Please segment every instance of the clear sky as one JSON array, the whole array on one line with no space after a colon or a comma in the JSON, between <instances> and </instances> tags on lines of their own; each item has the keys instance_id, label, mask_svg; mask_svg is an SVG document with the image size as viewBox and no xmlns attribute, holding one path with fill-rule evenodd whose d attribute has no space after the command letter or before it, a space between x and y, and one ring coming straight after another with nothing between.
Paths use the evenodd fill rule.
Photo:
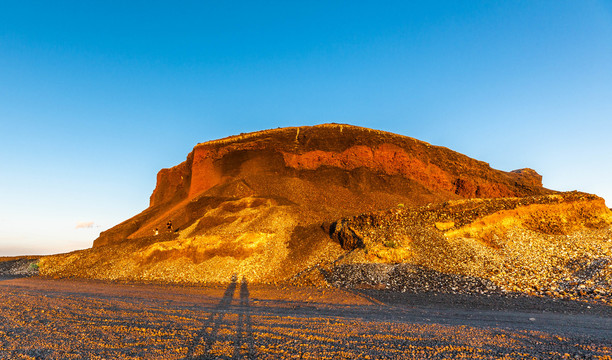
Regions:
<instances>
[{"instance_id":1,"label":"clear sky","mask_svg":"<svg viewBox=\"0 0 612 360\"><path fill-rule=\"evenodd\" d=\"M392 131L456 150L505 171L531 166L544 176L544 186L558 190L581 190L603 196L612 207L612 1L562 1L331 1L54 1L2 0L0 4L0 255L54 253L90 247L98 233L146 209L159 169L181 163L197 142L268 128L338 122Z\"/></svg>"}]
</instances>

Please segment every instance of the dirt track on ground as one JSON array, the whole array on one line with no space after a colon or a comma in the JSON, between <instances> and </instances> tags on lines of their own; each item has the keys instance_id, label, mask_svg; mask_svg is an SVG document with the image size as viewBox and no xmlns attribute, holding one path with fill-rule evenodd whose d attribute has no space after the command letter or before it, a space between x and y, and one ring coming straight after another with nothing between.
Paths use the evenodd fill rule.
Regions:
<instances>
[{"instance_id":1,"label":"dirt track on ground","mask_svg":"<svg viewBox=\"0 0 612 360\"><path fill-rule=\"evenodd\" d=\"M180 359L311 358L316 359L399 358L612 358L612 308L602 305L532 299L483 298L426 294L406 294L375 291L351 291L335 289L253 286L239 279L226 286L192 287L111 283L75 280L54 280L39 278L0 279L0 359Z\"/></svg>"}]
</instances>

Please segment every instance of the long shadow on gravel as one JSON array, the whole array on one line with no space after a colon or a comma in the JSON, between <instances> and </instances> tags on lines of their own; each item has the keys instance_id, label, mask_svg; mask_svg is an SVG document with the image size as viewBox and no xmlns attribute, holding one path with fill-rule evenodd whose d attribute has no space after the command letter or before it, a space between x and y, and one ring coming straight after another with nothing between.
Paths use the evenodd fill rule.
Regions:
<instances>
[{"instance_id":1,"label":"long shadow on gravel","mask_svg":"<svg viewBox=\"0 0 612 360\"><path fill-rule=\"evenodd\" d=\"M238 285L237 278L234 274L230 283L226 289L222 298L218 305L214 308L202 327L194 336L185 359L215 359L219 357L212 353L212 348L215 343L223 338L219 333L220 328L224 325L224 318L226 314L237 314L238 318L236 324L236 339L233 341L234 345L234 350L232 358L245 358L249 359L254 358L254 346L252 332L252 323L250 314L249 295L248 285L247 280L243 278L240 284L240 301L238 306L232 306L233 297ZM232 321L227 321L225 325L231 326Z\"/></svg>"},{"instance_id":2,"label":"long shadow on gravel","mask_svg":"<svg viewBox=\"0 0 612 360\"><path fill-rule=\"evenodd\" d=\"M236 340L234 344L234 351L233 358L244 358L242 357L252 358L254 353L254 346L252 332L252 323L250 314L249 297L249 292L246 279L243 278L240 287L240 309L238 316L236 331Z\"/></svg>"},{"instance_id":3,"label":"long shadow on gravel","mask_svg":"<svg viewBox=\"0 0 612 360\"><path fill-rule=\"evenodd\" d=\"M543 312L580 315L580 314L600 316L612 318L612 306L604 304L595 304L582 301L544 297L539 297L513 293L505 295L497 294L490 295L472 294L457 294L438 292L401 292L386 290L364 289L354 289L344 288L344 290L367 299L372 302L387 306L434 308L448 308L480 311L508 311L531 312Z\"/></svg>"},{"instance_id":4,"label":"long shadow on gravel","mask_svg":"<svg viewBox=\"0 0 612 360\"><path fill-rule=\"evenodd\" d=\"M185 359L207 359L212 357L210 353L212 346L215 342L220 328L223 323L223 319L226 311L230 308L231 304L237 285L237 277L233 275L231 282L226 289L220 302L210 314L202 327L194 336Z\"/></svg>"}]
</instances>

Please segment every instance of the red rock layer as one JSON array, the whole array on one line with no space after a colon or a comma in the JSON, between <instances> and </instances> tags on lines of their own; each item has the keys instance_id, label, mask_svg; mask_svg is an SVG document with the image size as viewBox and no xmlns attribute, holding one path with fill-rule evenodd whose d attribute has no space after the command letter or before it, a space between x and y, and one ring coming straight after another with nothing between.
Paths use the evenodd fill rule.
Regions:
<instances>
[{"instance_id":1,"label":"red rock layer","mask_svg":"<svg viewBox=\"0 0 612 360\"><path fill-rule=\"evenodd\" d=\"M506 172L493 169L487 164L442 147L434 146L418 140L396 134L347 125L327 124L317 126L269 130L235 136L197 145L184 162L172 168L161 170L157 177L157 185L151 197L149 209L101 235L95 246L137 237L156 222L162 227L171 211L175 213L191 203L182 213L183 225L193 222L200 214L194 210L194 202L204 196L208 199L221 196L225 198L239 198L245 195L282 198L298 207L303 206L314 212L325 210L325 217L342 216L380 209L402 203L409 205L423 205L429 202L463 198L484 197L506 197L544 194L552 192L542 187L541 178L535 171L528 169ZM316 220L305 218L306 223Z\"/></svg>"}]
</instances>

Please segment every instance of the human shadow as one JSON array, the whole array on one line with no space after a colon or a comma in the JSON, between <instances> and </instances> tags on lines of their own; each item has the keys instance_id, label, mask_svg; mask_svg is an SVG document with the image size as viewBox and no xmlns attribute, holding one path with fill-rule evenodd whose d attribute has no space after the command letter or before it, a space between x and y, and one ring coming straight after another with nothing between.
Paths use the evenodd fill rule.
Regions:
<instances>
[{"instance_id":1,"label":"human shadow","mask_svg":"<svg viewBox=\"0 0 612 360\"><path fill-rule=\"evenodd\" d=\"M202 327L194 336L185 359L198 359L229 358L212 354L212 348L216 341L220 340L219 331L223 325L231 325L231 320L224 321L225 315L230 314L237 314L236 331L236 337L234 341L234 350L231 359L251 359L255 358L254 351L254 342L252 333L251 308L250 310L248 283L244 277L240 283L240 297L238 305L232 305L234 294L238 286L238 280L236 275L233 275L230 283L226 289L220 302L215 307L205 321Z\"/></svg>"},{"instance_id":2,"label":"human shadow","mask_svg":"<svg viewBox=\"0 0 612 360\"><path fill-rule=\"evenodd\" d=\"M245 358L249 359L254 358L253 350L254 346L252 332L252 325L250 311L248 283L244 277L241 282L240 291L240 308L238 312L238 318L236 328L236 340L234 344L234 351L233 358L237 359L240 358Z\"/></svg>"},{"instance_id":3,"label":"human shadow","mask_svg":"<svg viewBox=\"0 0 612 360\"><path fill-rule=\"evenodd\" d=\"M205 321L201 329L195 334L191 343L185 359L206 359L211 358L211 349L216 340L220 328L223 323L223 319L226 311L230 308L231 304L237 285L237 276L233 275L230 283L226 289L220 302L213 310Z\"/></svg>"}]
</instances>

